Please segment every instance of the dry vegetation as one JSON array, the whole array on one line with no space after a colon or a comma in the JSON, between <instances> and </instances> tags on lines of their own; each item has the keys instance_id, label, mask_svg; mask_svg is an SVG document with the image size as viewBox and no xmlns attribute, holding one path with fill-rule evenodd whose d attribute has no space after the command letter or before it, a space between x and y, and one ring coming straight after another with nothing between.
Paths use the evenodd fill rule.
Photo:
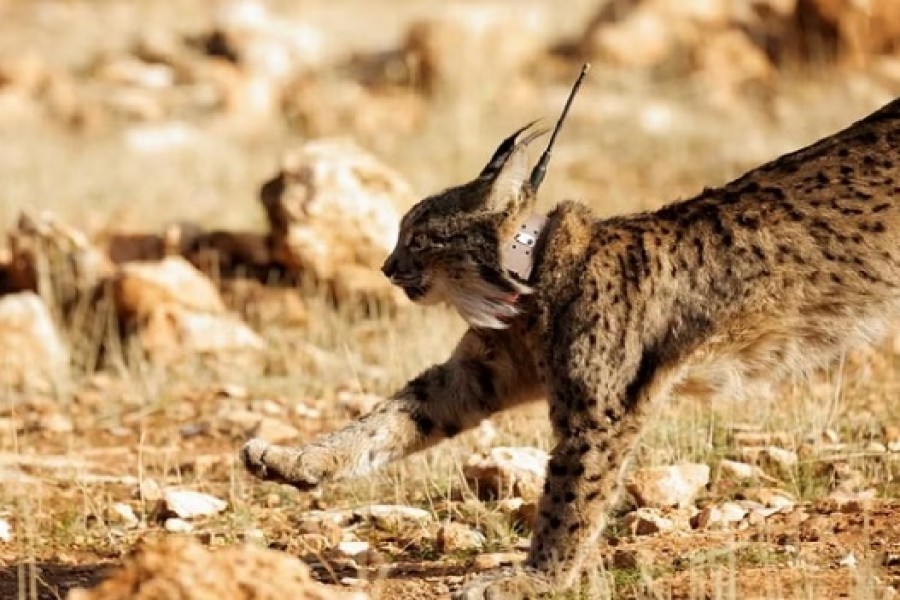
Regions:
<instances>
[{"instance_id":1,"label":"dry vegetation","mask_svg":"<svg viewBox=\"0 0 900 600\"><path fill-rule=\"evenodd\" d=\"M500 446L549 446L543 406L517 412L366 480L335 484L311 495L249 479L236 462L235 450L252 434L298 443L340 425L447 353L465 326L449 311L398 305L360 257L343 276L304 271L303 260L287 271L267 254L252 272L188 250L179 242L198 227L265 239L271 219L257 198L292 150L319 136L351 136L411 184L414 193L390 196L399 214L419 195L470 176L501 136L534 117L553 117L582 56L596 62L554 159L541 202L578 197L606 215L650 208L723 182L744 169L834 131L900 93L898 31L869 24L871 47L852 42L857 9L825 33L818 52L793 53L750 44L763 38L753 23L715 15L653 22L683 25L665 33L670 46L648 50L621 2L533 0L512 10L500 3L470 2L458 10L476 12L460 26L437 0L274 1L265 4L278 28L255 34L219 17L221 3L188 0L0 1L0 230L11 232L9 248L0 250L0 302L25 288L39 291L59 331L66 364L33 378L20 374L50 358L0 316L0 374L0 419L0 598L54 598L98 580L104 567L119 563L136 545L187 534L211 549L247 542L301 557L319 581L379 598L438 597L493 561L519 561L528 532L528 490L500 490L500 498L487 496L462 473L472 452ZM900 583L900 514L896 478L900 469L900 344L900 337L875 350L862 350L816 378L704 406L673 401L637 453L637 467L694 463L711 465L711 479L685 507L637 511L630 500L607 534L583 597L757 598L893 598ZM145 243L127 246L130 259L181 253L219 285L203 313L249 325L261 344L249 360L224 361L217 347L201 353L183 330L194 308L141 308L148 288L123 301L129 259L109 260L110 239ZM208 516L178 518L161 494L171 489L202 491L228 503ZM146 558L149 570L178 561L208 561L211 572L229 572L228 553L214 561L195 546L168 545ZM260 580L301 568L248 551L250 568ZM377 517L357 508L390 503L424 509L424 516ZM198 580L195 598L222 597L188 569L177 584ZM708 523L715 511L744 510L732 523ZM793 7L794 2L723 2L710 5ZM730 460L760 466L747 477L734 474ZM258 23L259 5L244 2L243 22ZM644 13L681 3L644 0ZM136 598L110 588L90 598ZM858 3L809 1L800 6L853 6ZM472 21L488 27L488 37L471 36ZM177 330L162 357L154 344ZM15 263L22 246L30 271ZM507 495L525 495L518 508Z\"/></svg>"}]
</instances>

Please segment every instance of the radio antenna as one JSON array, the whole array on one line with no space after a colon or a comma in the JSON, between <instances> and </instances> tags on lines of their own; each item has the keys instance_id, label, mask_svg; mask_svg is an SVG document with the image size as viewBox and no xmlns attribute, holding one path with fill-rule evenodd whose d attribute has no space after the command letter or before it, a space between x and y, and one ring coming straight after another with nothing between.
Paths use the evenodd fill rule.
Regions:
<instances>
[{"instance_id":1,"label":"radio antenna","mask_svg":"<svg viewBox=\"0 0 900 600\"><path fill-rule=\"evenodd\" d=\"M536 193L544 178L551 154L555 141L566 118L571 105L584 80L586 75L591 67L590 63L583 63L580 73L571 90L560 116L554 128L546 149L541 156L530 176L529 183L533 192Z\"/></svg>"}]
</instances>

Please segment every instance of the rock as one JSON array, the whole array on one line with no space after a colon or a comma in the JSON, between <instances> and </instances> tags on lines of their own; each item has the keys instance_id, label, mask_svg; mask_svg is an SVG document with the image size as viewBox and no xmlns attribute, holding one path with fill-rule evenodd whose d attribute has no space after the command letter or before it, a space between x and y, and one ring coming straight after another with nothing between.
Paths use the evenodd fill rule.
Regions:
<instances>
[{"instance_id":1,"label":"rock","mask_svg":"<svg viewBox=\"0 0 900 600\"><path fill-rule=\"evenodd\" d=\"M846 567L853 569L857 566L858 562L852 551L844 557L837 563L841 566Z\"/></svg>"},{"instance_id":2,"label":"rock","mask_svg":"<svg viewBox=\"0 0 900 600\"><path fill-rule=\"evenodd\" d=\"M325 535L316 533L298 533L292 537L292 544L296 546L300 557L305 557L309 556L314 557L320 556L326 552L335 548L337 542L332 543Z\"/></svg>"},{"instance_id":3,"label":"rock","mask_svg":"<svg viewBox=\"0 0 900 600\"><path fill-rule=\"evenodd\" d=\"M225 298L230 308L238 312L252 325L257 328L276 325L280 327L304 327L309 323L311 315L305 303L296 289L266 286L252 280L242 279L234 279L227 282Z\"/></svg>"},{"instance_id":4,"label":"rock","mask_svg":"<svg viewBox=\"0 0 900 600\"><path fill-rule=\"evenodd\" d=\"M272 443L280 443L296 441L300 434L299 430L283 420L260 414L256 412L243 409L227 409L219 412L217 416L223 430L229 433L236 434L245 439L251 437L260 437Z\"/></svg>"},{"instance_id":5,"label":"rock","mask_svg":"<svg viewBox=\"0 0 900 600\"><path fill-rule=\"evenodd\" d=\"M521 523L530 528L533 527L537 513L537 501L526 502L523 498L505 498L499 501L496 508L501 512L509 515L513 523Z\"/></svg>"},{"instance_id":6,"label":"rock","mask_svg":"<svg viewBox=\"0 0 900 600\"><path fill-rule=\"evenodd\" d=\"M756 502L742 500L737 503L748 511L747 520L748 525L753 526L758 526L764 524L767 518L774 514L781 512L781 508L770 507L766 507Z\"/></svg>"},{"instance_id":7,"label":"rock","mask_svg":"<svg viewBox=\"0 0 900 600\"><path fill-rule=\"evenodd\" d=\"M748 513L748 510L736 502L725 502L720 505L715 505L709 506L700 511L692 520L692 525L697 529L703 529L726 528L741 522Z\"/></svg>"},{"instance_id":8,"label":"rock","mask_svg":"<svg viewBox=\"0 0 900 600\"><path fill-rule=\"evenodd\" d=\"M151 114L144 114L138 117L142 120L155 121L151 123L144 123L128 127L123 133L125 146L134 154L161 154L195 146L201 138L201 132L194 127L177 121L169 122L158 122L162 115L157 115L162 109L153 110L153 104L142 112Z\"/></svg>"},{"instance_id":9,"label":"rock","mask_svg":"<svg viewBox=\"0 0 900 600\"><path fill-rule=\"evenodd\" d=\"M39 93L41 88L46 82L49 75L49 70L46 64L36 53L22 53L0 59L0 88L6 90L15 89L26 95L31 95Z\"/></svg>"},{"instance_id":10,"label":"rock","mask_svg":"<svg viewBox=\"0 0 900 600\"><path fill-rule=\"evenodd\" d=\"M854 513L863 512L871 508L877 497L877 492L873 489L853 493L841 491L836 491L832 493L825 499L822 502L827 509L831 511L836 511L844 513Z\"/></svg>"},{"instance_id":11,"label":"rock","mask_svg":"<svg viewBox=\"0 0 900 600\"><path fill-rule=\"evenodd\" d=\"M831 470L833 481L836 485L835 491L841 491L850 493L854 493L868 488L871 483L871 478L861 471L852 467L847 463L842 463L838 462L831 465Z\"/></svg>"},{"instance_id":12,"label":"rock","mask_svg":"<svg viewBox=\"0 0 900 600\"><path fill-rule=\"evenodd\" d=\"M363 541L342 541L336 545L336 548L340 553L349 558L355 558L370 552L370 543Z\"/></svg>"},{"instance_id":13,"label":"rock","mask_svg":"<svg viewBox=\"0 0 900 600\"><path fill-rule=\"evenodd\" d=\"M0 355L3 359L0 363L0 385L39 385L48 383L64 375L68 368L69 355L48 308L39 296L31 292L21 292L0 297Z\"/></svg>"},{"instance_id":14,"label":"rock","mask_svg":"<svg viewBox=\"0 0 900 600\"><path fill-rule=\"evenodd\" d=\"M792 436L785 432L767 432L751 430L736 430L732 432L732 443L739 448L759 448L767 446L784 446L792 444Z\"/></svg>"},{"instance_id":15,"label":"rock","mask_svg":"<svg viewBox=\"0 0 900 600\"><path fill-rule=\"evenodd\" d=\"M499 433L495 425L489 420L483 420L475 430L475 434L476 438L475 445L478 450L485 451L489 450L495 441Z\"/></svg>"},{"instance_id":16,"label":"rock","mask_svg":"<svg viewBox=\"0 0 900 600\"><path fill-rule=\"evenodd\" d=\"M600 61L631 68L645 68L655 66L671 57L676 50L696 47L706 41L704 34L723 29L731 18L733 9L726 0L696 0L685 2L674 0L644 0L626 6L621 3L604 4L588 26L582 37L581 45L585 52Z\"/></svg>"},{"instance_id":17,"label":"rock","mask_svg":"<svg viewBox=\"0 0 900 600\"><path fill-rule=\"evenodd\" d=\"M895 331L888 337L887 344L889 351L895 355L900 356L900 327L894 327ZM897 79L900 80L900 60L898 60L896 64L898 68L898 75Z\"/></svg>"},{"instance_id":18,"label":"rock","mask_svg":"<svg viewBox=\"0 0 900 600\"><path fill-rule=\"evenodd\" d=\"M787 55L803 62L819 65L824 61L836 61L841 67L865 67L878 55L894 53L900 48L900 4L892 0L868 0L864 3L847 0L797 0L797 6L786 34Z\"/></svg>"},{"instance_id":19,"label":"rock","mask_svg":"<svg viewBox=\"0 0 900 600\"><path fill-rule=\"evenodd\" d=\"M320 31L304 23L271 14L264 3L254 0L237 0L222 5L216 14L216 29L213 33L213 39L207 40L209 50L216 55L231 58L244 69L263 78L279 80L301 69L311 69L320 65L326 55L325 38Z\"/></svg>"},{"instance_id":20,"label":"rock","mask_svg":"<svg viewBox=\"0 0 900 600\"><path fill-rule=\"evenodd\" d=\"M616 548L612 557L612 564L614 568L631 570L640 568L653 563L653 556L651 552L647 550L630 548Z\"/></svg>"},{"instance_id":21,"label":"rock","mask_svg":"<svg viewBox=\"0 0 900 600\"><path fill-rule=\"evenodd\" d=\"M70 418L58 413L53 413L41 416L38 425L39 429L52 433L71 433L74 429L74 424Z\"/></svg>"},{"instance_id":22,"label":"rock","mask_svg":"<svg viewBox=\"0 0 900 600\"><path fill-rule=\"evenodd\" d=\"M697 496L709 482L710 470L706 464L696 464L686 463L677 465L644 468L633 473L626 483L626 488L633 497L639 506L662 508L675 506L683 508L691 504Z\"/></svg>"},{"instance_id":23,"label":"rock","mask_svg":"<svg viewBox=\"0 0 900 600\"><path fill-rule=\"evenodd\" d=\"M23 52L0 59L0 106L3 110L0 114L0 125L10 124L19 125L23 122L36 122L43 117L39 99L42 89L49 79L49 71L46 65L36 54Z\"/></svg>"},{"instance_id":24,"label":"rock","mask_svg":"<svg viewBox=\"0 0 900 600\"><path fill-rule=\"evenodd\" d=\"M659 509L653 508L638 508L638 509L626 515L623 520L623 526L634 536L648 535L668 531L675 529L675 525L673 521L663 516Z\"/></svg>"},{"instance_id":25,"label":"rock","mask_svg":"<svg viewBox=\"0 0 900 600\"><path fill-rule=\"evenodd\" d=\"M163 491L161 486L156 480L149 478L145 478L140 481L138 488L133 491L132 496L135 498L148 503L154 504L163 500Z\"/></svg>"},{"instance_id":26,"label":"rock","mask_svg":"<svg viewBox=\"0 0 900 600\"><path fill-rule=\"evenodd\" d=\"M411 135L419 133L427 122L427 99L417 90L406 86L388 85L365 85L358 81L341 78L304 76L291 81L282 97L282 110L287 120L308 138L314 138L344 135L351 132L367 145L376 150L393 148Z\"/></svg>"},{"instance_id":27,"label":"rock","mask_svg":"<svg viewBox=\"0 0 900 600\"><path fill-rule=\"evenodd\" d=\"M175 83L176 74L170 65L146 62L137 57L125 55L109 58L94 68L92 76L97 79L102 79L109 83L151 89L164 89L172 87Z\"/></svg>"},{"instance_id":28,"label":"rock","mask_svg":"<svg viewBox=\"0 0 900 600\"><path fill-rule=\"evenodd\" d=\"M113 281L113 289L117 310L122 317L129 320L148 319L159 311L160 307L177 307L188 311L212 314L221 314L225 312L225 305L217 289L211 280L183 258L176 256L169 256L160 261L126 263L121 265Z\"/></svg>"},{"instance_id":29,"label":"rock","mask_svg":"<svg viewBox=\"0 0 900 600\"><path fill-rule=\"evenodd\" d=\"M333 281L340 266L353 265L377 269L393 248L398 234L399 218L398 207L407 207L414 201L410 187L400 176L349 140L322 139L309 142L297 150L286 155L280 172L262 186L260 196L270 223L274 257L294 272L313 276L320 281Z\"/></svg>"},{"instance_id":30,"label":"rock","mask_svg":"<svg viewBox=\"0 0 900 600\"><path fill-rule=\"evenodd\" d=\"M166 518L163 524L165 530L171 533L185 534L190 533L194 530L194 525L191 523L180 518L174 517Z\"/></svg>"},{"instance_id":31,"label":"rock","mask_svg":"<svg viewBox=\"0 0 900 600\"><path fill-rule=\"evenodd\" d=\"M181 519L190 519L211 516L224 511L228 506L227 502L210 495L189 490L183 490L168 488L163 491L163 500L166 509Z\"/></svg>"},{"instance_id":32,"label":"rock","mask_svg":"<svg viewBox=\"0 0 900 600\"><path fill-rule=\"evenodd\" d=\"M348 527L357 517L354 511L345 509L333 509L331 510L315 510L309 511L303 514L302 519L302 523L327 522L342 527Z\"/></svg>"},{"instance_id":33,"label":"rock","mask_svg":"<svg viewBox=\"0 0 900 600\"><path fill-rule=\"evenodd\" d=\"M438 546L443 553L467 552L469 551L480 550L486 544L486 538L482 533L466 525L451 522L445 524L438 530L437 539Z\"/></svg>"},{"instance_id":34,"label":"rock","mask_svg":"<svg viewBox=\"0 0 900 600\"><path fill-rule=\"evenodd\" d=\"M258 370L262 368L263 355L266 345L260 336L234 315L201 313L195 312L171 305L163 305L154 310L140 326L136 335L141 348L150 359L161 364L176 365L193 356L227 363L241 369Z\"/></svg>"},{"instance_id":35,"label":"rock","mask_svg":"<svg viewBox=\"0 0 900 600\"><path fill-rule=\"evenodd\" d=\"M776 488L766 487L748 489L744 491L744 496L748 499L756 501L768 507L779 509L791 508L796 504L796 500L790 492Z\"/></svg>"},{"instance_id":36,"label":"rock","mask_svg":"<svg viewBox=\"0 0 900 600\"><path fill-rule=\"evenodd\" d=\"M695 76L699 78L704 88L714 94L713 100L716 105L725 108L739 100L739 95L748 84L769 82L775 75L775 68L764 51L754 43L746 33L737 29L733 29L714 33L697 46L694 52Z\"/></svg>"},{"instance_id":37,"label":"rock","mask_svg":"<svg viewBox=\"0 0 900 600\"><path fill-rule=\"evenodd\" d=\"M74 589L67 596L68 600L157 600L161 598L217 598L233 600L272 600L284 598L294 598L308 600L363 600L369 596L360 591L350 591L314 582L307 567L299 560L287 554L246 543L211 550L189 536L168 536L163 538L141 543L123 562L122 566L110 572L105 580L92 589Z\"/></svg>"},{"instance_id":38,"label":"rock","mask_svg":"<svg viewBox=\"0 0 900 600\"><path fill-rule=\"evenodd\" d=\"M720 469L722 474L740 480L768 478L759 466L742 462L727 460L722 460L719 464Z\"/></svg>"},{"instance_id":39,"label":"rock","mask_svg":"<svg viewBox=\"0 0 900 600\"><path fill-rule=\"evenodd\" d=\"M543 52L548 41L547 16L537 5L510 5L498 2L481 2L477 3L453 3L428 12L426 16L412 23L407 33L402 52L415 71L411 79L419 82L430 95L443 100L462 99L474 104L493 98L503 90L507 90L516 77L522 75L529 64Z\"/></svg>"},{"instance_id":40,"label":"rock","mask_svg":"<svg viewBox=\"0 0 900 600\"><path fill-rule=\"evenodd\" d=\"M503 566L516 565L524 562L526 555L524 552L499 552L497 553L485 553L477 555L474 559L472 566L475 571L482 571L494 569Z\"/></svg>"},{"instance_id":41,"label":"rock","mask_svg":"<svg viewBox=\"0 0 900 600\"><path fill-rule=\"evenodd\" d=\"M618 66L633 68L644 68L652 66L660 62L668 56L672 49L675 41L675 34L664 16L651 10L634 11L625 21L607 22L585 33L585 42L588 54L596 60Z\"/></svg>"},{"instance_id":42,"label":"rock","mask_svg":"<svg viewBox=\"0 0 900 600\"><path fill-rule=\"evenodd\" d=\"M496 447L485 453L478 453L471 456L463 467L463 473L468 483L478 491L479 495L489 497L518 496L528 500L535 499L541 494L549 455L541 449L529 447Z\"/></svg>"},{"instance_id":43,"label":"rock","mask_svg":"<svg viewBox=\"0 0 900 600\"><path fill-rule=\"evenodd\" d=\"M301 535L310 535L319 536L324 542L325 546L329 548L335 546L342 541L344 534L344 530L342 526L332 520L326 519L317 519L301 518L298 523L297 528L297 533Z\"/></svg>"},{"instance_id":44,"label":"rock","mask_svg":"<svg viewBox=\"0 0 900 600\"><path fill-rule=\"evenodd\" d=\"M799 464L799 458L796 452L775 446L768 446L761 451L759 455L760 462L770 465L780 472L789 473Z\"/></svg>"},{"instance_id":45,"label":"rock","mask_svg":"<svg viewBox=\"0 0 900 600\"><path fill-rule=\"evenodd\" d=\"M900 426L894 425L884 425L882 429L882 438L885 444L887 444L889 449L893 445L900 443Z\"/></svg>"},{"instance_id":46,"label":"rock","mask_svg":"<svg viewBox=\"0 0 900 600\"><path fill-rule=\"evenodd\" d=\"M0 542L9 543L13 540L12 527L6 519L0 518Z\"/></svg>"},{"instance_id":47,"label":"rock","mask_svg":"<svg viewBox=\"0 0 900 600\"><path fill-rule=\"evenodd\" d=\"M138 524L139 520L133 509L130 505L120 502L118 502L111 505L109 511L109 516L110 520L129 526L134 526Z\"/></svg>"},{"instance_id":48,"label":"rock","mask_svg":"<svg viewBox=\"0 0 900 600\"><path fill-rule=\"evenodd\" d=\"M872 453L881 454L887 452L888 448L882 443L877 441L871 440L865 447L865 452Z\"/></svg>"},{"instance_id":49,"label":"rock","mask_svg":"<svg viewBox=\"0 0 900 600\"><path fill-rule=\"evenodd\" d=\"M375 504L354 509L353 513L358 518L371 520L377 527L387 530L395 530L401 526L406 525L420 526L429 524L433 519L432 514L425 510L413 507L401 505L381 505Z\"/></svg>"}]
</instances>

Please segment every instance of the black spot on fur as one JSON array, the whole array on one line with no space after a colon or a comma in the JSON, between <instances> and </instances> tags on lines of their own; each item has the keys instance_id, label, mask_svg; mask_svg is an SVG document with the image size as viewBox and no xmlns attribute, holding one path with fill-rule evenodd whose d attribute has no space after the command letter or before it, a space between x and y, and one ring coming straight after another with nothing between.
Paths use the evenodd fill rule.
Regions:
<instances>
[{"instance_id":1,"label":"black spot on fur","mask_svg":"<svg viewBox=\"0 0 900 600\"><path fill-rule=\"evenodd\" d=\"M426 416L419 414L415 414L412 418L420 434L424 437L428 437L433 431L435 427L433 420Z\"/></svg>"},{"instance_id":2,"label":"black spot on fur","mask_svg":"<svg viewBox=\"0 0 900 600\"><path fill-rule=\"evenodd\" d=\"M565 477L568 473L566 466L561 464L550 461L548 467L550 475L556 477Z\"/></svg>"},{"instance_id":3,"label":"black spot on fur","mask_svg":"<svg viewBox=\"0 0 900 600\"><path fill-rule=\"evenodd\" d=\"M427 377L424 373L410 381L407 386L407 390L417 402L424 403L429 399L428 387L429 388Z\"/></svg>"},{"instance_id":4,"label":"black spot on fur","mask_svg":"<svg viewBox=\"0 0 900 600\"><path fill-rule=\"evenodd\" d=\"M473 378L476 383L481 402L487 404L493 404L496 400L495 378L493 370L490 365L480 360L471 360L466 362L464 368Z\"/></svg>"}]
</instances>

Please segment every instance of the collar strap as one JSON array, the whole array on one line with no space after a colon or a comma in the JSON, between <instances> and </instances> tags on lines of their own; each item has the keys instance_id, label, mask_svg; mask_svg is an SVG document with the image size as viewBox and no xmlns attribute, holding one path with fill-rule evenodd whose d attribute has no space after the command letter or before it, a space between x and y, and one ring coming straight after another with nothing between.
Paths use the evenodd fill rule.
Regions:
<instances>
[{"instance_id":1,"label":"collar strap","mask_svg":"<svg viewBox=\"0 0 900 600\"><path fill-rule=\"evenodd\" d=\"M523 281L528 281L532 272L539 243L547 221L547 217L536 213L529 216L527 220L523 222L513 238L504 245L502 255L502 265L504 269L513 273Z\"/></svg>"}]
</instances>

